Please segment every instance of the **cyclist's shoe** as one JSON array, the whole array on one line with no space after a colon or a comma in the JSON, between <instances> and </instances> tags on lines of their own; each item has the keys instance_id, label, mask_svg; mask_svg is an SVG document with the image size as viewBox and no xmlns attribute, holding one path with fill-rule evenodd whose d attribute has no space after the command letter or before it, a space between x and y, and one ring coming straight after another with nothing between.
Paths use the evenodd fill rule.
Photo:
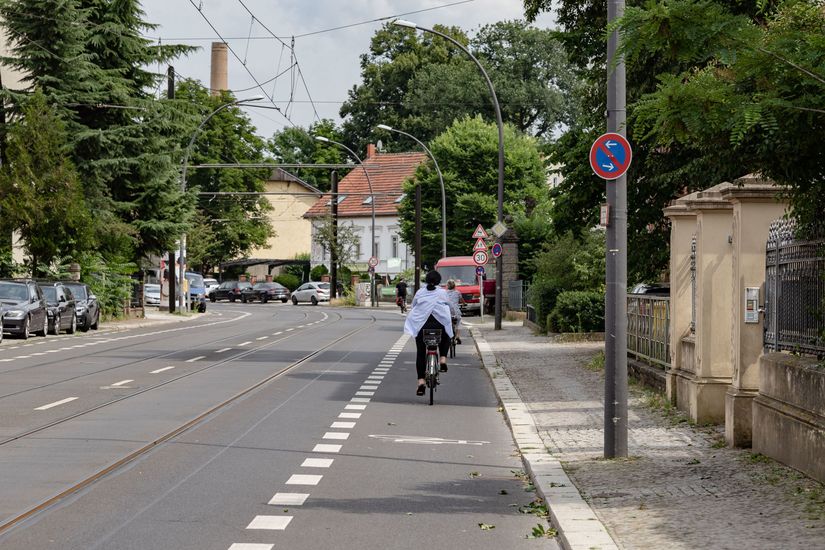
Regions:
<instances>
[{"instance_id":1,"label":"cyclist's shoe","mask_svg":"<svg viewBox=\"0 0 825 550\"><path fill-rule=\"evenodd\" d=\"M447 372L448 370L446 363L442 364L441 363L439 371L443 373Z\"/></svg>"},{"instance_id":2,"label":"cyclist's shoe","mask_svg":"<svg viewBox=\"0 0 825 550\"><path fill-rule=\"evenodd\" d=\"M419 385L416 391L416 395L418 396L422 396L424 395L426 390L426 386L424 384L420 384L422 385Z\"/></svg>"}]
</instances>

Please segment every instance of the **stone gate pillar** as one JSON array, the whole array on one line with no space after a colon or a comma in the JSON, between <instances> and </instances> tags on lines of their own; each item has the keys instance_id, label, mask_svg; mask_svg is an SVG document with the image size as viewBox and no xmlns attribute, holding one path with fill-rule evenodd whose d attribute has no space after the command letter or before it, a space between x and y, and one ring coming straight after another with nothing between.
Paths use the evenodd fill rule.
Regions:
<instances>
[{"instance_id":1,"label":"stone gate pillar","mask_svg":"<svg viewBox=\"0 0 825 550\"><path fill-rule=\"evenodd\" d=\"M518 236L514 228L511 227L497 240L502 246L502 272L503 277L502 300L502 312L506 312L509 308L509 282L519 280L519 276L518 265L519 261L518 254ZM512 225L512 219L510 219L508 225Z\"/></svg>"}]
</instances>

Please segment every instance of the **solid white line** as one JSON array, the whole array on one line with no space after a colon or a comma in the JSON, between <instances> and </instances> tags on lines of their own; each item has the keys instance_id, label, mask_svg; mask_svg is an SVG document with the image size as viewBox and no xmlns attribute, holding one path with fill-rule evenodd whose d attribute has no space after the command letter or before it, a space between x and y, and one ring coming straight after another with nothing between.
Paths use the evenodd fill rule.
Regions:
<instances>
[{"instance_id":1,"label":"solid white line","mask_svg":"<svg viewBox=\"0 0 825 550\"><path fill-rule=\"evenodd\" d=\"M360 404L347 404L344 408L347 410L364 410L366 409L366 405Z\"/></svg>"},{"instance_id":2,"label":"solid white line","mask_svg":"<svg viewBox=\"0 0 825 550\"><path fill-rule=\"evenodd\" d=\"M357 419L361 417L362 413L343 412L338 415L338 418Z\"/></svg>"},{"instance_id":3,"label":"solid white line","mask_svg":"<svg viewBox=\"0 0 825 550\"><path fill-rule=\"evenodd\" d=\"M343 440L347 440L350 434L346 432L326 432L322 438L322 439Z\"/></svg>"},{"instance_id":4,"label":"solid white line","mask_svg":"<svg viewBox=\"0 0 825 550\"><path fill-rule=\"evenodd\" d=\"M247 527L247 529L278 530L284 530L294 517L290 516L271 516L257 515Z\"/></svg>"},{"instance_id":5,"label":"solid white line","mask_svg":"<svg viewBox=\"0 0 825 550\"><path fill-rule=\"evenodd\" d=\"M150 371L151 374L155 374L159 373L176 368L173 366L169 366L163 368L152 371Z\"/></svg>"},{"instance_id":6,"label":"solid white line","mask_svg":"<svg viewBox=\"0 0 825 550\"><path fill-rule=\"evenodd\" d=\"M355 427L356 423L357 422L344 422L336 421L336 422L331 423L330 428L335 429L351 429Z\"/></svg>"},{"instance_id":7,"label":"solid white line","mask_svg":"<svg viewBox=\"0 0 825 550\"><path fill-rule=\"evenodd\" d=\"M130 380L126 379L128 380L123 380L113 384L111 384L112 387L116 387L124 385L131 382L134 382L134 380Z\"/></svg>"},{"instance_id":8,"label":"solid white line","mask_svg":"<svg viewBox=\"0 0 825 550\"><path fill-rule=\"evenodd\" d=\"M205 358L205 356L198 356L196 357L195 357L185 361L185 362L190 363L195 362L197 361Z\"/></svg>"},{"instance_id":9,"label":"solid white line","mask_svg":"<svg viewBox=\"0 0 825 550\"><path fill-rule=\"evenodd\" d=\"M311 458L307 458L301 465L301 467L314 468L328 468L333 464L333 459L325 459Z\"/></svg>"},{"instance_id":10,"label":"solid white line","mask_svg":"<svg viewBox=\"0 0 825 550\"><path fill-rule=\"evenodd\" d=\"M264 336L256 338L256 340L259 340L257 341L268 339L268 336Z\"/></svg>"},{"instance_id":11,"label":"solid white line","mask_svg":"<svg viewBox=\"0 0 825 550\"><path fill-rule=\"evenodd\" d=\"M237 345L239 346L244 346L249 344L253 342L249 341L245 341L247 342L244 342L240 344Z\"/></svg>"},{"instance_id":12,"label":"solid white line","mask_svg":"<svg viewBox=\"0 0 825 550\"><path fill-rule=\"evenodd\" d=\"M354 403L368 403L370 402L370 398L360 397L352 397L350 401Z\"/></svg>"},{"instance_id":13,"label":"solid white line","mask_svg":"<svg viewBox=\"0 0 825 550\"><path fill-rule=\"evenodd\" d=\"M342 445L323 444L316 444L312 451L312 452L327 453L337 453L341 451Z\"/></svg>"},{"instance_id":14,"label":"solid white line","mask_svg":"<svg viewBox=\"0 0 825 550\"><path fill-rule=\"evenodd\" d=\"M45 410L64 404L78 399L78 397L71 397L39 407L38 407L33 410Z\"/></svg>"},{"instance_id":15,"label":"solid white line","mask_svg":"<svg viewBox=\"0 0 825 550\"><path fill-rule=\"evenodd\" d=\"M293 474L286 483L288 485L308 485L313 486L317 485L321 480L323 476L321 475L309 475Z\"/></svg>"},{"instance_id":16,"label":"solid white line","mask_svg":"<svg viewBox=\"0 0 825 550\"><path fill-rule=\"evenodd\" d=\"M245 543L233 543L228 550L272 550L275 546L272 544Z\"/></svg>"},{"instance_id":17,"label":"solid white line","mask_svg":"<svg viewBox=\"0 0 825 550\"><path fill-rule=\"evenodd\" d=\"M223 353L232 349L231 347L227 347L216 351L216 353Z\"/></svg>"},{"instance_id":18,"label":"solid white line","mask_svg":"<svg viewBox=\"0 0 825 550\"><path fill-rule=\"evenodd\" d=\"M300 506L304 504L306 500L310 495L305 493L287 493L277 492L270 500L267 504L278 506Z\"/></svg>"},{"instance_id":19,"label":"solid white line","mask_svg":"<svg viewBox=\"0 0 825 550\"><path fill-rule=\"evenodd\" d=\"M375 392L371 391L359 391L354 394L357 396L367 396L367 397L376 395L375 394Z\"/></svg>"}]
</instances>

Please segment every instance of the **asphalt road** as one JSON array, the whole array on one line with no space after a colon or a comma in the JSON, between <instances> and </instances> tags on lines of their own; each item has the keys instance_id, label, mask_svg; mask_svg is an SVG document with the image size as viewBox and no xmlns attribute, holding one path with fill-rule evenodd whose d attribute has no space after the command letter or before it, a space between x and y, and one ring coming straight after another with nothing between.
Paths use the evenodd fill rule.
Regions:
<instances>
[{"instance_id":1,"label":"asphalt road","mask_svg":"<svg viewBox=\"0 0 825 550\"><path fill-rule=\"evenodd\" d=\"M526 538L542 520L519 510L536 496L514 473L522 468L488 380L467 337L437 393L435 407L415 395L414 343L402 335L402 317L394 311L283 305L279 304L210 304L209 313L193 321L125 331L103 331L25 341L8 339L0 347L0 543L2 549L222 549L245 550L292 549L481 548L555 548L555 541Z\"/></svg>"}]
</instances>

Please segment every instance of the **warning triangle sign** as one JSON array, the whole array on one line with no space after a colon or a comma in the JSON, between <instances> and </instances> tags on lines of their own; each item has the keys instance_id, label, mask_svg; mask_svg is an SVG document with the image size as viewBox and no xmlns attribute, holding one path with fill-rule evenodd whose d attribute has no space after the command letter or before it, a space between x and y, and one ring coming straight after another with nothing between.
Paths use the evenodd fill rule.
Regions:
<instances>
[{"instance_id":1,"label":"warning triangle sign","mask_svg":"<svg viewBox=\"0 0 825 550\"><path fill-rule=\"evenodd\" d=\"M473 238L480 239L485 239L489 237L489 236L481 224L479 224L475 230L472 236Z\"/></svg>"},{"instance_id":2,"label":"warning triangle sign","mask_svg":"<svg viewBox=\"0 0 825 550\"><path fill-rule=\"evenodd\" d=\"M488 249L487 245L483 239L482 238L478 238L473 248L473 251L484 250L486 251Z\"/></svg>"}]
</instances>

